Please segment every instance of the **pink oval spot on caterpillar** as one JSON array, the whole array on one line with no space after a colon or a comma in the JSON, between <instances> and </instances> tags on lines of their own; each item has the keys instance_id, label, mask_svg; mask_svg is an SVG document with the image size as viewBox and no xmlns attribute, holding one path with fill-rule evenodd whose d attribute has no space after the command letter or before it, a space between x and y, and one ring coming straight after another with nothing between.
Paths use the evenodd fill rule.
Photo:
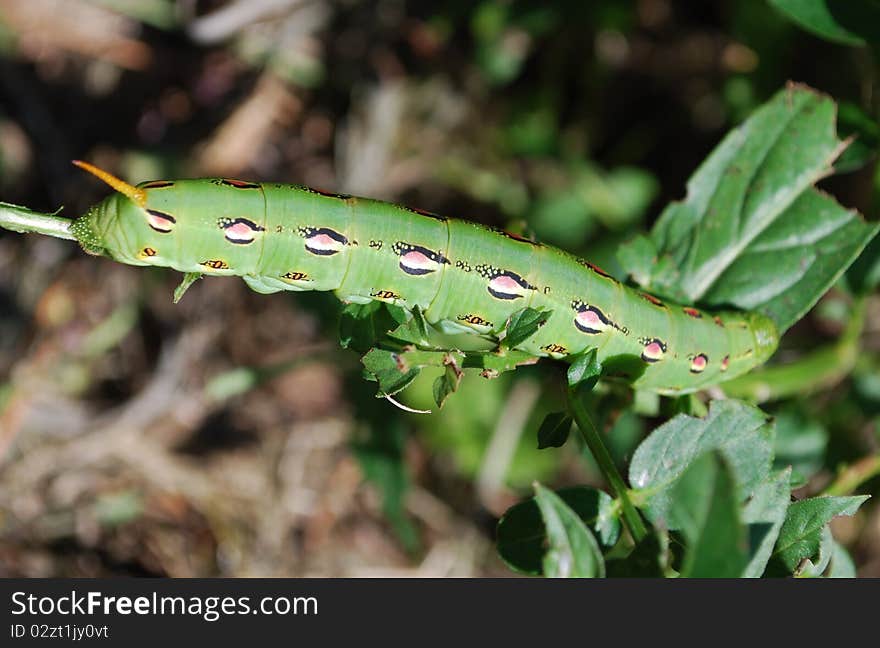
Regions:
<instances>
[{"instance_id":1,"label":"pink oval spot on caterpillar","mask_svg":"<svg viewBox=\"0 0 880 648\"><path fill-rule=\"evenodd\" d=\"M520 298L524 296L526 290L532 288L529 284L518 275L511 272L505 272L491 279L487 287L488 292L493 296L499 299L510 300Z\"/></svg>"},{"instance_id":2,"label":"pink oval spot on caterpillar","mask_svg":"<svg viewBox=\"0 0 880 648\"><path fill-rule=\"evenodd\" d=\"M666 350L666 344L655 338L647 341L642 351L641 356L642 360L649 363L653 363L662 359Z\"/></svg>"},{"instance_id":3,"label":"pink oval spot on caterpillar","mask_svg":"<svg viewBox=\"0 0 880 648\"><path fill-rule=\"evenodd\" d=\"M220 224L224 231L225 238L230 242L236 244L251 244L255 239L257 233L264 231L264 228L249 220L244 218L238 218L234 219L221 219Z\"/></svg>"},{"instance_id":4,"label":"pink oval spot on caterpillar","mask_svg":"<svg viewBox=\"0 0 880 648\"><path fill-rule=\"evenodd\" d=\"M406 273L417 276L425 275L439 270L442 265L450 263L441 253L432 251L421 246L415 245L400 241L398 241L391 247L400 257L399 266Z\"/></svg>"},{"instance_id":5,"label":"pink oval spot on caterpillar","mask_svg":"<svg viewBox=\"0 0 880 648\"><path fill-rule=\"evenodd\" d=\"M729 355L725 355L721 362L720 366L720 370L723 372L723 371L727 371L729 367L730 357Z\"/></svg>"},{"instance_id":6,"label":"pink oval spot on caterpillar","mask_svg":"<svg viewBox=\"0 0 880 648\"><path fill-rule=\"evenodd\" d=\"M610 323L606 316L597 307L589 305L584 305L579 308L574 320L575 326L581 331L588 334L600 334L609 328Z\"/></svg>"},{"instance_id":7,"label":"pink oval spot on caterpillar","mask_svg":"<svg viewBox=\"0 0 880 648\"><path fill-rule=\"evenodd\" d=\"M328 256L336 254L343 250L348 241L346 237L339 233L328 228L321 228L315 229L309 228L306 233L305 244L306 249L313 254L321 256Z\"/></svg>"},{"instance_id":8,"label":"pink oval spot on caterpillar","mask_svg":"<svg viewBox=\"0 0 880 648\"><path fill-rule=\"evenodd\" d=\"M157 210L147 209L147 221L150 227L156 231L162 233L170 233L172 230L176 220L173 216Z\"/></svg>"},{"instance_id":9,"label":"pink oval spot on caterpillar","mask_svg":"<svg viewBox=\"0 0 880 648\"><path fill-rule=\"evenodd\" d=\"M706 368L708 364L708 357L704 354L698 354L692 359L690 368L690 372L696 374L702 373Z\"/></svg>"}]
</instances>

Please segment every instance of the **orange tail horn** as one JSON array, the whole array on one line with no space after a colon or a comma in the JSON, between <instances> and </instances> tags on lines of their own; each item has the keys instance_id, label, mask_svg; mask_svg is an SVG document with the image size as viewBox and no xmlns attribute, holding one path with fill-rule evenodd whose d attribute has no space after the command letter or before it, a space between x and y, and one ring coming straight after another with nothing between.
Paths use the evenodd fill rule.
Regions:
<instances>
[{"instance_id":1,"label":"orange tail horn","mask_svg":"<svg viewBox=\"0 0 880 648\"><path fill-rule=\"evenodd\" d=\"M72 160L73 164L97 177L117 191L124 195L141 207L145 207L147 196L146 191L133 186L105 171L89 163L78 160Z\"/></svg>"}]
</instances>

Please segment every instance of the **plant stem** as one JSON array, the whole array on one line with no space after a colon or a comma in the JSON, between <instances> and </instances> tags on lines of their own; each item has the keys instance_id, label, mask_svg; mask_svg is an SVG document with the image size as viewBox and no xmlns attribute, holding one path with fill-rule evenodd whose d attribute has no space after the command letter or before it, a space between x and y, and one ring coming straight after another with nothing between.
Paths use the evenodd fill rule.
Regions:
<instances>
[{"instance_id":1,"label":"plant stem","mask_svg":"<svg viewBox=\"0 0 880 648\"><path fill-rule=\"evenodd\" d=\"M825 489L823 495L846 495L851 494L863 483L880 474L880 455L873 455L864 458L849 466L840 473L832 484Z\"/></svg>"},{"instance_id":2,"label":"plant stem","mask_svg":"<svg viewBox=\"0 0 880 648\"><path fill-rule=\"evenodd\" d=\"M630 499L627 487L615 465L598 432L580 400L573 389L567 389L567 403L569 411L599 467L621 504L623 520L637 544L647 536L647 529L640 515Z\"/></svg>"},{"instance_id":3,"label":"plant stem","mask_svg":"<svg viewBox=\"0 0 880 648\"><path fill-rule=\"evenodd\" d=\"M759 403L778 400L793 396L830 389L850 374L859 357L859 340L865 321L865 298L859 297L854 300L847 325L842 335L836 342L804 355L793 363L764 367L723 384L722 388L727 396Z\"/></svg>"},{"instance_id":4,"label":"plant stem","mask_svg":"<svg viewBox=\"0 0 880 648\"><path fill-rule=\"evenodd\" d=\"M33 211L27 208L6 203L0 202L0 227L21 233L27 233L31 232L64 239L75 240L75 236L70 231L71 220L57 215Z\"/></svg>"}]
</instances>

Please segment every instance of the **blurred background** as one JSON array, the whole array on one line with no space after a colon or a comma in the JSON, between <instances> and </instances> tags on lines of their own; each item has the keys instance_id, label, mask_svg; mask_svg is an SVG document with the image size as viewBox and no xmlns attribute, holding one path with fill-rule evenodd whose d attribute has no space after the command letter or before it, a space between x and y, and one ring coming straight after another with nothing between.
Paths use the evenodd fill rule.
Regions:
<instances>
[{"instance_id":1,"label":"blurred background","mask_svg":"<svg viewBox=\"0 0 880 648\"><path fill-rule=\"evenodd\" d=\"M841 105L840 132L860 134L837 175L821 186L874 221L880 216L878 68L870 49L827 42L802 30L765 2L405 0L0 0L0 200L76 216L109 191L70 165L71 158L87 159L132 181L213 175L298 183L386 199L527 233L580 254L625 278L613 252L619 243L648 228L667 202L684 196L685 181L726 132L791 79L831 94ZM170 296L180 277L171 271L127 267L83 254L70 242L0 232L0 576L502 576L512 574L493 550L494 524L507 507L529 495L533 480L550 485L601 484L597 470L574 439L561 449L536 450L535 430L545 414L561 405L561 367L548 361L490 381L471 374L439 413L413 416L374 396L377 385L363 380L357 354L337 345L338 302L327 294L257 295L236 279L203 279L174 307ZM805 496L823 491L840 467L876 457L880 438L880 307L876 297L869 303L861 357L852 374L814 394L762 406L778 419L777 461L795 465ZM668 416L637 414L628 390L599 390L592 404L614 458L624 466L637 442ZM846 323L845 292L837 289L785 337L782 360L835 340ZM869 501L855 517L836 520L834 534L851 552L861 575L880 577L880 506ZM401 398L411 408L432 408L432 374L427 371ZM877 477L859 492L880 493Z\"/></svg>"}]
</instances>

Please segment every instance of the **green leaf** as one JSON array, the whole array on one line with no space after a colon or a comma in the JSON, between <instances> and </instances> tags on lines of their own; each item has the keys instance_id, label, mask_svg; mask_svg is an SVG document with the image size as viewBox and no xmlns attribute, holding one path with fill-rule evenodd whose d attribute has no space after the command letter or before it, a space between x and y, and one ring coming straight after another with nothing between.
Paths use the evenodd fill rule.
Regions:
<instances>
[{"instance_id":1,"label":"green leaf","mask_svg":"<svg viewBox=\"0 0 880 648\"><path fill-rule=\"evenodd\" d=\"M545 324L551 313L539 311L528 307L512 313L509 319L505 331L505 335L503 339L503 345L509 349L519 346L527 339L536 333L539 328Z\"/></svg>"},{"instance_id":2,"label":"green leaf","mask_svg":"<svg viewBox=\"0 0 880 648\"><path fill-rule=\"evenodd\" d=\"M651 232L651 238L659 256L645 288L684 303L702 303L708 306L730 306L765 313L784 331L807 312L875 235L879 226L866 224L855 211L845 209L812 185L831 171L831 164L845 146L835 134L835 104L831 99L803 86L790 84L723 140L689 180L686 199L667 206ZM622 255L633 254L638 248L629 247Z\"/></svg>"},{"instance_id":3,"label":"green leaf","mask_svg":"<svg viewBox=\"0 0 880 648\"><path fill-rule=\"evenodd\" d=\"M442 408L447 398L458 389L462 376L462 371L458 367L453 356L448 354L444 373L436 378L433 385L433 393L434 399L439 408Z\"/></svg>"},{"instance_id":4,"label":"green leaf","mask_svg":"<svg viewBox=\"0 0 880 648\"><path fill-rule=\"evenodd\" d=\"M596 539L576 512L565 503L557 494L535 482L535 499L543 520L549 546L544 555L542 566L543 573L546 577L563 578L583 578L604 577L605 573L604 559Z\"/></svg>"},{"instance_id":5,"label":"green leaf","mask_svg":"<svg viewBox=\"0 0 880 648\"><path fill-rule=\"evenodd\" d=\"M832 578L855 578L857 575L855 564L846 549L834 540L830 562L830 567L827 573L827 577Z\"/></svg>"},{"instance_id":6,"label":"green leaf","mask_svg":"<svg viewBox=\"0 0 880 648\"><path fill-rule=\"evenodd\" d=\"M772 476L765 482L757 487L743 511L743 522L748 525L749 543L749 562L742 573L744 577L757 578L763 574L780 532L790 501L791 485L790 469L786 469Z\"/></svg>"},{"instance_id":7,"label":"green leaf","mask_svg":"<svg viewBox=\"0 0 880 648\"><path fill-rule=\"evenodd\" d=\"M594 387L601 373L601 366L597 359L597 349L592 348L575 356L573 361L569 367L567 373L567 379L570 387L582 387L584 391L589 391Z\"/></svg>"},{"instance_id":8,"label":"green leaf","mask_svg":"<svg viewBox=\"0 0 880 648\"><path fill-rule=\"evenodd\" d=\"M822 38L842 44L858 46L880 41L880 4L874 0L769 0L779 11L801 27Z\"/></svg>"},{"instance_id":9,"label":"green leaf","mask_svg":"<svg viewBox=\"0 0 880 648\"><path fill-rule=\"evenodd\" d=\"M392 331L389 335L391 337L404 342L421 346L427 346L430 344L429 339L429 325L425 320L420 308L418 305L414 305L413 309L410 313L411 317L397 328Z\"/></svg>"},{"instance_id":10,"label":"green leaf","mask_svg":"<svg viewBox=\"0 0 880 648\"><path fill-rule=\"evenodd\" d=\"M419 374L420 368L411 368L402 361L400 354L385 350L373 348L360 359L369 375L379 383L379 391L378 396L392 395L406 388Z\"/></svg>"},{"instance_id":11,"label":"green leaf","mask_svg":"<svg viewBox=\"0 0 880 648\"><path fill-rule=\"evenodd\" d=\"M543 449L551 447L561 447L566 441L571 431L572 419L566 412L551 412L546 415L539 428L538 433L538 448Z\"/></svg>"},{"instance_id":12,"label":"green leaf","mask_svg":"<svg viewBox=\"0 0 880 648\"><path fill-rule=\"evenodd\" d=\"M542 561L547 545L547 535L541 511L534 497L509 508L499 521L496 532L496 547L502 559L513 569L525 574L540 575L542 571ZM586 486L578 486L557 490L556 495L596 534L603 547L611 547L618 541L621 528L613 499L605 492Z\"/></svg>"},{"instance_id":13,"label":"green leaf","mask_svg":"<svg viewBox=\"0 0 880 648\"><path fill-rule=\"evenodd\" d=\"M710 451L692 462L673 488L670 517L677 520L686 541L686 547L681 572L681 577L739 577L748 562L746 532L739 515L738 498L734 477L720 453Z\"/></svg>"},{"instance_id":14,"label":"green leaf","mask_svg":"<svg viewBox=\"0 0 880 648\"><path fill-rule=\"evenodd\" d=\"M629 470L629 479L632 486L641 491L638 495L645 500L646 513L655 521L663 520L672 530L677 526L668 517L671 501L670 487L681 477L695 459L707 452L717 449L721 452L734 474L742 502L769 475L773 453L774 426L759 409L735 400L712 401L707 418L695 418L680 414L658 428L645 439L635 452Z\"/></svg>"},{"instance_id":15,"label":"green leaf","mask_svg":"<svg viewBox=\"0 0 880 648\"><path fill-rule=\"evenodd\" d=\"M814 475L823 466L826 448L828 443L828 432L820 422L807 416L800 407L790 406L775 413L776 430L774 467L779 468L791 466L798 485Z\"/></svg>"},{"instance_id":16,"label":"green leaf","mask_svg":"<svg viewBox=\"0 0 880 648\"><path fill-rule=\"evenodd\" d=\"M669 565L669 542L668 533L656 529L649 532L646 538L642 541L624 558L607 561L607 575L612 578L621 577L659 578L665 576Z\"/></svg>"},{"instance_id":17,"label":"green leaf","mask_svg":"<svg viewBox=\"0 0 880 648\"><path fill-rule=\"evenodd\" d=\"M398 307L377 301L372 301L366 304L358 304L354 303L346 304L341 313L339 327L339 343L344 348L350 348L360 353L365 353L379 341L386 337L388 332L407 322L407 312Z\"/></svg>"},{"instance_id":18,"label":"green leaf","mask_svg":"<svg viewBox=\"0 0 880 648\"><path fill-rule=\"evenodd\" d=\"M824 528L832 518L841 515L852 516L869 496L858 496L836 497L825 496L801 500L790 505L772 557L780 563L788 573L796 573L802 561L814 559L818 555Z\"/></svg>"}]
</instances>

